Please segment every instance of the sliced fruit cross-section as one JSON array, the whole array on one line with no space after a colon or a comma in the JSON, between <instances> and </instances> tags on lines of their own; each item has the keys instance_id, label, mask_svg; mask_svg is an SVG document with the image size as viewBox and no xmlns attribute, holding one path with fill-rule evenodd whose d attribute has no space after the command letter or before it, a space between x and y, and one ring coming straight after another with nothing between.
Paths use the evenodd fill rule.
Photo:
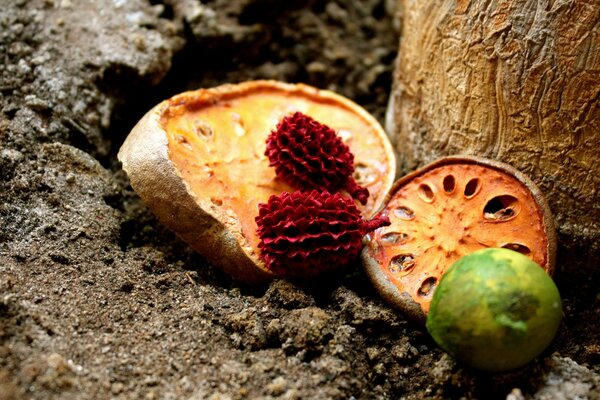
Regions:
<instances>
[{"instance_id":1,"label":"sliced fruit cross-section","mask_svg":"<svg viewBox=\"0 0 600 400\"><path fill-rule=\"evenodd\" d=\"M392 224L369 235L367 245L363 251L363 259L366 270L375 285L389 302L420 320L426 315L434 290L441 277L453 262L465 255L482 248L501 247L521 252L543 267L548 273L552 274L556 249L555 237L551 214L539 190L530 179L506 164L475 157L448 157L427 166L399 180L392 189L380 214L389 217Z\"/></svg>"},{"instance_id":2,"label":"sliced fruit cross-section","mask_svg":"<svg viewBox=\"0 0 600 400\"><path fill-rule=\"evenodd\" d=\"M284 116L299 111L334 129L354 154L354 176L359 184L366 187L371 194L366 205L358 207L366 219L380 207L387 192L392 186L395 174L395 160L391 146L380 124L358 105L339 95L301 84L295 85L272 81L253 81L182 93L159 104L147 113L134 128L120 150L119 156L135 190L161 221L211 262L237 278L249 282L264 280L274 276L259 258L256 218L259 203L266 203L270 196L293 190L278 178L265 155L266 138Z\"/></svg>"}]
</instances>

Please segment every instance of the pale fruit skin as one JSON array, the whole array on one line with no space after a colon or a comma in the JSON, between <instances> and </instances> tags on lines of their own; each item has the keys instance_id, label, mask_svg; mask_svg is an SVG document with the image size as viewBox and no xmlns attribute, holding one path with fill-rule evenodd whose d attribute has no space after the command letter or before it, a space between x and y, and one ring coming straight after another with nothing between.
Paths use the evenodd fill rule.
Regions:
<instances>
[{"instance_id":1,"label":"pale fruit skin","mask_svg":"<svg viewBox=\"0 0 600 400\"><path fill-rule=\"evenodd\" d=\"M527 257L515 251L497 248L488 248L471 253L455 262L443 276L433 296L426 326L433 339L445 350L461 362L476 369L491 371L507 371L524 365L536 357L550 344L556 333L562 317L561 299L557 288L550 276L538 265Z\"/></svg>"}]
</instances>

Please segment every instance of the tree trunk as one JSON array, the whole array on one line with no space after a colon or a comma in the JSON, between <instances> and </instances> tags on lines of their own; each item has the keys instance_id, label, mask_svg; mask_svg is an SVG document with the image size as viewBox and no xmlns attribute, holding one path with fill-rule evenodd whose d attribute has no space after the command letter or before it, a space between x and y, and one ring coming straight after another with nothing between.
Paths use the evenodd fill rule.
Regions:
<instances>
[{"instance_id":1,"label":"tree trunk","mask_svg":"<svg viewBox=\"0 0 600 400\"><path fill-rule=\"evenodd\" d=\"M399 155L401 171L406 172L435 159L450 154L473 154L507 162L530 176L545 193L556 219L560 239L567 247L577 244L588 248L593 261L600 253L600 2L596 0L533 0L529 1L491 0L449 0L443 1L399 0L403 20L402 36L389 117L389 131Z\"/></svg>"}]
</instances>

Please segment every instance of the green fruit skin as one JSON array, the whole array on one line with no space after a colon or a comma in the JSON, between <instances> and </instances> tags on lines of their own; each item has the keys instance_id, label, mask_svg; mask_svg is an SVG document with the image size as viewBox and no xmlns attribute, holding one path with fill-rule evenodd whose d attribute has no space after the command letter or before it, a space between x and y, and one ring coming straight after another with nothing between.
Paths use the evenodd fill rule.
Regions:
<instances>
[{"instance_id":1,"label":"green fruit skin","mask_svg":"<svg viewBox=\"0 0 600 400\"><path fill-rule=\"evenodd\" d=\"M442 277L432 299L426 325L429 332L438 345L463 363L477 369L491 371L506 371L522 366L536 357L550 344L556 333L562 317L561 299L557 288L550 276L537 264L524 255L508 249L488 248L466 255L453 264Z\"/></svg>"}]
</instances>

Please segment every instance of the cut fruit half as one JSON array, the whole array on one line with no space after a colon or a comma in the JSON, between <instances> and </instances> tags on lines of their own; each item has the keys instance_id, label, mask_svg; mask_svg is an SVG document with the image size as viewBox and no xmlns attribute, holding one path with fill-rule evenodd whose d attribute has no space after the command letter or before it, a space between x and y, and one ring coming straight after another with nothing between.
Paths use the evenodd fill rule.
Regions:
<instances>
[{"instance_id":1,"label":"cut fruit half","mask_svg":"<svg viewBox=\"0 0 600 400\"><path fill-rule=\"evenodd\" d=\"M491 160L469 156L453 156L439 160L402 178L395 184L380 211L380 215L388 216L392 224L368 235L362 257L367 274L386 301L416 319L424 321L435 287L446 270L459 258L482 248L497 247L515 250L527 256L544 268L549 275L553 274L556 251L556 240L553 219L548 206L539 189L530 179L509 165Z\"/></svg>"},{"instance_id":2,"label":"cut fruit half","mask_svg":"<svg viewBox=\"0 0 600 400\"><path fill-rule=\"evenodd\" d=\"M357 205L366 219L381 206L395 178L395 158L387 136L377 121L361 107L340 95L301 84L289 84L273 81L252 81L182 93L157 105L138 122L120 149L118 156L135 190L159 220L210 261L238 279L251 283L274 277L259 258L256 218L259 203L266 203L270 196L293 190L277 178L265 155L266 139L283 116L299 111L334 129L355 155L355 180L371 192L366 206Z\"/></svg>"}]
</instances>

